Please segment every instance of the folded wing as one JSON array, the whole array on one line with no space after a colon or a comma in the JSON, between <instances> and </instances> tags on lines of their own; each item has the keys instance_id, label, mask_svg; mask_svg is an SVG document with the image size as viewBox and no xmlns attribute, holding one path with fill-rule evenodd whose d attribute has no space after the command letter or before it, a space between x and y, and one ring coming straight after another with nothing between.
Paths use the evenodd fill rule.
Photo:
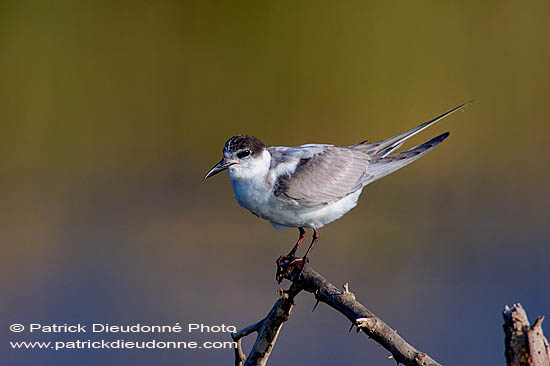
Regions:
<instances>
[{"instance_id":1,"label":"folded wing","mask_svg":"<svg viewBox=\"0 0 550 366\"><path fill-rule=\"evenodd\" d=\"M369 154L362 150L332 146L325 146L322 150L308 157L301 158L297 163L295 170L291 173L282 175L275 181L274 192L275 196L282 200L301 206L313 207L325 205L335 202L362 188L370 158Z\"/></svg>"}]
</instances>

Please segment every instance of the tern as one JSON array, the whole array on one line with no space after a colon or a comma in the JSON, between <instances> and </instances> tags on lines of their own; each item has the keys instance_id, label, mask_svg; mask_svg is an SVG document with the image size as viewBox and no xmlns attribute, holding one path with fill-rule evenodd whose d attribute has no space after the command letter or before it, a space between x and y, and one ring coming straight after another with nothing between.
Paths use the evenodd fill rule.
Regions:
<instances>
[{"instance_id":1,"label":"tern","mask_svg":"<svg viewBox=\"0 0 550 366\"><path fill-rule=\"evenodd\" d=\"M255 215L268 221L278 230L294 227L299 229L299 239L287 256L278 258L278 265L283 260L287 260L302 270L319 238L319 229L331 222L338 219L355 207L362 191L365 186L415 161L425 155L449 136L448 131L422 144L402 152L395 153L406 140L453 113L468 105L470 101L412 129L376 143L365 141L349 146L340 146L329 144L306 144L294 147L278 146L268 147L258 138L244 134L231 137L226 143L223 152L223 159L205 174L205 179L227 170L236 201ZM303 258L297 259L296 252L305 238L305 228L313 229L313 238Z\"/></svg>"}]
</instances>

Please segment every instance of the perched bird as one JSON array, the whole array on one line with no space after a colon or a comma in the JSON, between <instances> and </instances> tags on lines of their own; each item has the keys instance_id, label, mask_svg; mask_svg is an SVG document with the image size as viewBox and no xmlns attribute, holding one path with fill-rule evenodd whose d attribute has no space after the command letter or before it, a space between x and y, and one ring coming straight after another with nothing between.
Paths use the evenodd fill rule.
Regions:
<instances>
[{"instance_id":1,"label":"perched bird","mask_svg":"<svg viewBox=\"0 0 550 366\"><path fill-rule=\"evenodd\" d=\"M319 228L341 217L355 207L363 188L367 185L419 159L449 136L448 131L420 145L403 152L393 154L406 140L470 103L467 102L437 117L410 130L376 143L361 142L350 146L339 146L328 144L307 144L294 147L277 146L267 147L257 137L246 135L233 136L227 141L223 150L223 158L205 175L206 179L227 169L235 197L239 204L257 216L269 221L277 230L295 226L299 231L299 239L287 256L279 258L278 264L284 259L302 269L319 237ZM305 239L305 228L313 229L313 239L303 258L296 259L296 251Z\"/></svg>"}]
</instances>

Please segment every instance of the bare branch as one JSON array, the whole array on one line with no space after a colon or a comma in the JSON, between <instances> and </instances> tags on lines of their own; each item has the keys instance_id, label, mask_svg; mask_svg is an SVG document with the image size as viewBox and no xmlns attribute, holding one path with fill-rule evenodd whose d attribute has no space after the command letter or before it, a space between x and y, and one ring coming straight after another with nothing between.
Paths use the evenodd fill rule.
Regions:
<instances>
[{"instance_id":1,"label":"bare branch","mask_svg":"<svg viewBox=\"0 0 550 366\"><path fill-rule=\"evenodd\" d=\"M425 353L419 351L405 341L398 333L356 300L347 283L340 290L308 265L301 273L296 266L289 265L289 261L282 261L277 267L277 279L280 283L284 278L292 282L289 289L285 291L279 290L281 295L267 316L262 320L231 335L238 345L235 351L235 366L244 366L265 366L275 343L283 323L289 318L292 309L295 296L302 290L310 292L315 296L316 302L313 311L319 302L325 303L347 317L351 322L350 331L357 326L357 332L362 331L392 354L391 358L398 362L408 366L439 366L441 365ZM525 312L519 303L511 307L506 306L503 314L505 322L504 329L506 336L506 358L508 366L550 366L550 346L543 334L541 325L544 317L538 317L534 324L530 326ZM242 350L241 338L254 332L258 333L257 339L247 358Z\"/></svg>"},{"instance_id":2,"label":"bare branch","mask_svg":"<svg viewBox=\"0 0 550 366\"><path fill-rule=\"evenodd\" d=\"M242 349L242 345L241 338L246 336L254 332L258 332L262 325L263 320L249 326L235 333L231 334L233 340L237 343L237 347L235 349L235 366L241 366L246 359L246 355L244 353Z\"/></svg>"},{"instance_id":3,"label":"bare branch","mask_svg":"<svg viewBox=\"0 0 550 366\"><path fill-rule=\"evenodd\" d=\"M312 268L308 266L300 273L290 266L283 263L278 269L277 276L278 281L285 278L300 286L306 291L313 293L317 300L325 303L344 315L356 326L371 338L389 351L397 362L410 366L436 366L441 364L438 363L425 353L419 351L409 344L394 330L355 299L354 294L349 291L347 283L342 291L324 278Z\"/></svg>"},{"instance_id":4,"label":"bare branch","mask_svg":"<svg viewBox=\"0 0 550 366\"><path fill-rule=\"evenodd\" d=\"M541 325L544 318L539 316L531 328L526 312L518 302L510 307L506 305L503 315L504 319L505 345L505 355L508 366L550 366L550 347L543 333Z\"/></svg>"},{"instance_id":5,"label":"bare branch","mask_svg":"<svg viewBox=\"0 0 550 366\"><path fill-rule=\"evenodd\" d=\"M237 347L235 350L235 365L238 366L247 366L264 366L267 362L283 323L288 320L294 303L293 301L295 297L302 289L297 285L293 283L287 291L280 291L281 298L276 301L268 315L262 320L237 332L232 334L233 340L237 342ZM247 358L242 349L241 338L250 334L257 331L258 335L255 343Z\"/></svg>"}]
</instances>

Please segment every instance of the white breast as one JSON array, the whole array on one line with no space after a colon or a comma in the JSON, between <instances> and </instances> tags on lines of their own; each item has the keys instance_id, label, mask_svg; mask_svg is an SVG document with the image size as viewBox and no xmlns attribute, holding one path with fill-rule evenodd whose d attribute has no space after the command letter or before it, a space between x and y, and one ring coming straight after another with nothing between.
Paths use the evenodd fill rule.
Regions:
<instances>
[{"instance_id":1,"label":"white breast","mask_svg":"<svg viewBox=\"0 0 550 366\"><path fill-rule=\"evenodd\" d=\"M361 191L361 189L337 201L325 206L305 207L281 200L273 195L273 183L277 176L287 171L291 172L295 169L298 159L289 159L286 164L280 164L270 171L271 155L265 150L262 158L255 159L248 164L235 165L229 168L229 175L236 201L242 206L258 216L271 222L277 230L286 227L296 227L319 228L341 217L355 206Z\"/></svg>"},{"instance_id":2,"label":"white breast","mask_svg":"<svg viewBox=\"0 0 550 366\"><path fill-rule=\"evenodd\" d=\"M242 180L230 179L234 193L235 198L242 207L246 208L256 215L264 218L264 211L266 210L271 193L271 189L265 185L265 178L261 181L257 181L253 179Z\"/></svg>"}]
</instances>

